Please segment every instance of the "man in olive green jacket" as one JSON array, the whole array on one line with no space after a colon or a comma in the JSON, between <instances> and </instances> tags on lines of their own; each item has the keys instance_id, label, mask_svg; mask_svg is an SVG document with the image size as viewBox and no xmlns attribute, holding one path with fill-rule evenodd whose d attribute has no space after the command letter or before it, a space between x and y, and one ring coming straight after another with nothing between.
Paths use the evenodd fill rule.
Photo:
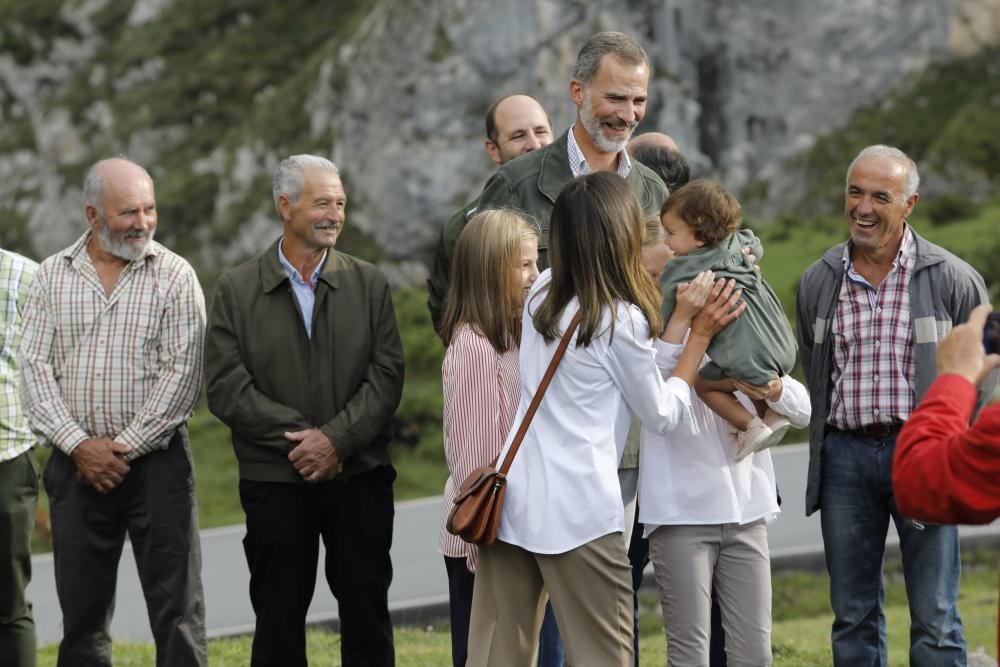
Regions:
<instances>
[{"instance_id":1,"label":"man in olive green jacket","mask_svg":"<svg viewBox=\"0 0 1000 667\"><path fill-rule=\"evenodd\" d=\"M627 179L645 215L657 215L668 193L661 179L652 171L637 161L630 160L626 150L629 139L645 113L650 62L642 47L630 36L616 32L603 32L591 36L579 52L569 91L577 110L576 123L552 144L502 166L487 183L478 201L478 210L513 208L533 217L540 226L539 253L539 268L544 270L548 265L547 257L549 221L555 200L562 188L577 176L599 170L614 171Z\"/></svg>"},{"instance_id":2,"label":"man in olive green jacket","mask_svg":"<svg viewBox=\"0 0 1000 667\"><path fill-rule=\"evenodd\" d=\"M378 268L333 249L345 220L346 196L336 167L324 158L296 155L281 163L274 176L274 195L285 233L263 255L226 273L219 281L209 319L205 352L209 409L230 427L240 473L239 492L248 527L244 547L250 572L250 597L257 618L251 657L253 665L306 665L304 620L314 591L320 536L326 547L325 575L337 601L342 633L341 665L392 665L395 661L387 595L392 573L389 551L392 535L394 470L389 460L390 421L400 401L403 381L403 357L389 286Z\"/></svg>"}]
</instances>

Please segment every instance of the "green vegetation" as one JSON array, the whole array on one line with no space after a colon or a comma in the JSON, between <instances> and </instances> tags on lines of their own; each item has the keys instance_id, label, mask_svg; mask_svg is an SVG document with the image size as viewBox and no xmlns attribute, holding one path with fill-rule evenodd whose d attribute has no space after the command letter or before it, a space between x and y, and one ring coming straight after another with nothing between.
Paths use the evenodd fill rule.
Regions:
<instances>
[{"instance_id":1,"label":"green vegetation","mask_svg":"<svg viewBox=\"0 0 1000 667\"><path fill-rule=\"evenodd\" d=\"M832 616L827 603L827 580L824 574L788 573L774 576L774 612L773 647L775 667L819 667L831 664L829 637ZM965 557L959 604L970 652L982 646L991 656L995 650L997 596L996 567L997 554L993 552L970 553ZM430 624L423 628L396 628L397 664L401 667L436 667L450 663L450 638L447 623L443 621ZM907 652L909 619L903 584L896 561L888 563L886 613L888 625L890 666L901 667L908 664ZM659 666L665 663L665 647L658 600L652 591L641 594L640 639L640 656L642 666ZM244 637L212 641L209 645L210 664L221 667L249 664L250 639ZM339 635L320 629L308 632L308 653L314 662L335 660L340 650ZM114 649L115 665L148 665L154 662L154 649L150 644L116 643ZM56 646L43 647L39 660L40 667L55 665Z\"/></svg>"},{"instance_id":2,"label":"green vegetation","mask_svg":"<svg viewBox=\"0 0 1000 667\"><path fill-rule=\"evenodd\" d=\"M935 63L851 118L844 126L825 135L808 151L789 161L786 169L799 172L805 188L789 202L789 210L808 215L837 210L841 202L829 198L830 193L842 192L846 167L859 150L870 144L885 143L899 147L914 159L926 176L933 172L939 182L943 179L952 195L960 193L981 203L994 190L1000 178L1000 46L994 46L974 56ZM925 205L938 197L927 195ZM760 195L759 185L753 194Z\"/></svg>"}]
</instances>

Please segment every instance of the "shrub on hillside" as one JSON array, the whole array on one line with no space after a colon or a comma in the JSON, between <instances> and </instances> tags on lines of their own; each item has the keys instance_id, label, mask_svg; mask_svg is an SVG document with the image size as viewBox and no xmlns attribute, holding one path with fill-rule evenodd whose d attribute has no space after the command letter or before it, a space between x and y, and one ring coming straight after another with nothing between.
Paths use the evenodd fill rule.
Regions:
<instances>
[{"instance_id":1,"label":"shrub on hillside","mask_svg":"<svg viewBox=\"0 0 1000 667\"><path fill-rule=\"evenodd\" d=\"M973 217L982 206L974 201L970 197L958 194L944 193L926 203L926 211L931 223L935 225L944 225Z\"/></svg>"}]
</instances>

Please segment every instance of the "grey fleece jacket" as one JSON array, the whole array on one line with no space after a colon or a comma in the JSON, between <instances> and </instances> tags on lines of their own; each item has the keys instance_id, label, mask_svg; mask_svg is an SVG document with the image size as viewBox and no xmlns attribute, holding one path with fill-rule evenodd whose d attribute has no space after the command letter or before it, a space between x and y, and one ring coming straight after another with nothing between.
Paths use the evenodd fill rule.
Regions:
<instances>
[{"instance_id":1,"label":"grey fleece jacket","mask_svg":"<svg viewBox=\"0 0 1000 667\"><path fill-rule=\"evenodd\" d=\"M936 376L935 354L938 342L957 324L965 322L974 307L989 300L983 279L971 266L951 253L919 236L911 226L916 248L916 260L909 284L909 292L914 348L914 375L912 383L917 403L923 396ZM847 241L828 250L822 258L811 265L802 276L796 298L796 324L798 344L807 387L811 395L810 452L806 496L806 515L820 509L821 458L827 418L829 411L832 367L831 324L845 272L843 258ZM980 405L991 392L981 392ZM997 377L994 373L987 384L993 385Z\"/></svg>"}]
</instances>

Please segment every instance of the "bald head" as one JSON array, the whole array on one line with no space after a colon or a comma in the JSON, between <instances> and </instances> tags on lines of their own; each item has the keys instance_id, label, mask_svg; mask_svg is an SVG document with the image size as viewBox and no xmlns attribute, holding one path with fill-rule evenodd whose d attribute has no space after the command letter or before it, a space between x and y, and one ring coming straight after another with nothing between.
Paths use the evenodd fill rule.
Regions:
<instances>
[{"instance_id":1,"label":"bald head","mask_svg":"<svg viewBox=\"0 0 1000 667\"><path fill-rule=\"evenodd\" d=\"M518 156L550 144L553 140L551 126L547 115L541 104L532 96L521 94L514 94L502 98L493 104L487 113L486 120L487 139L484 144L487 152L496 163L501 165Z\"/></svg>"},{"instance_id":2,"label":"bald head","mask_svg":"<svg viewBox=\"0 0 1000 667\"><path fill-rule=\"evenodd\" d=\"M641 163L656 173L671 192L687 183L690 178L690 167L686 159L672 138L667 135L656 132L648 132L635 137L628 143L628 152L633 159Z\"/></svg>"},{"instance_id":3,"label":"bald head","mask_svg":"<svg viewBox=\"0 0 1000 667\"><path fill-rule=\"evenodd\" d=\"M102 159L90 167L85 178L83 192L85 207L91 207L99 210L103 205L104 195L109 183L119 185L144 180L152 185L152 179L146 170L141 166L123 157Z\"/></svg>"},{"instance_id":4,"label":"bald head","mask_svg":"<svg viewBox=\"0 0 1000 667\"><path fill-rule=\"evenodd\" d=\"M635 149L648 148L658 148L676 151L680 153L680 149L676 142L668 135L657 132L647 132L642 134L635 136L629 142L627 149L630 155L634 155Z\"/></svg>"}]
</instances>

